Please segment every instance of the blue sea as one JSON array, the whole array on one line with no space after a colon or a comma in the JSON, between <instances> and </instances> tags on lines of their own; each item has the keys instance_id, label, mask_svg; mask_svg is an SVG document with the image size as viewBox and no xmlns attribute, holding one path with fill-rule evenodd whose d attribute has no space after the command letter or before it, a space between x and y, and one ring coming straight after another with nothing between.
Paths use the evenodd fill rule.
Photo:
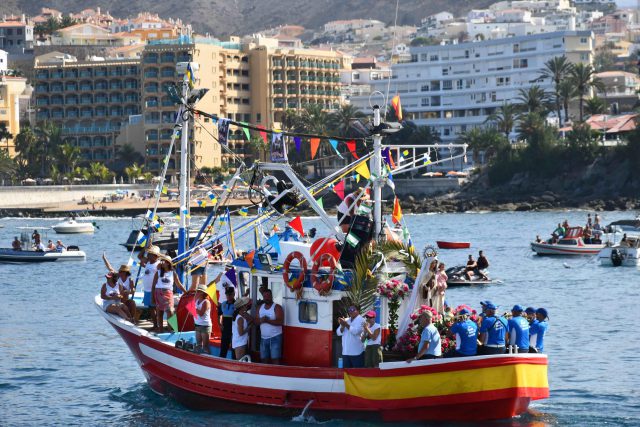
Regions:
<instances>
[{"instance_id":1,"label":"blue sea","mask_svg":"<svg viewBox=\"0 0 640 427\"><path fill-rule=\"evenodd\" d=\"M547 235L565 218L572 224L584 224L588 212L571 212L476 213L405 216L414 243L421 248L438 240L461 240L473 242L470 250L439 252L439 258L450 266L464 263L468 254L483 249L491 264L490 275L503 283L479 287L449 288L447 301L453 305L465 303L477 308L481 300L489 299L506 310L515 304L546 308L550 315L550 326L545 345L549 358L550 399L532 403L530 413L515 419L493 423L498 426L640 426L640 334L634 326L640 304L640 271L634 268L601 267L591 258L542 258L534 256L528 245L536 234ZM71 425L199 426L210 425L272 425L314 423L313 412L294 419L282 419L241 414L207 411L192 411L151 391L128 349L115 332L97 313L92 301L99 290L105 269L100 258L105 251L114 265L128 261L129 253L120 245L128 236L132 223L129 219L95 218L99 228L94 235L62 236L65 244L78 244L88 255L85 262L26 265L0 264L0 426ZM8 246L20 227L51 226L58 220L40 219L2 219L0 223L0 246ZM635 212L608 212L602 214L605 224L618 219L635 217ZM367 425L335 419L321 424L333 425ZM303 218L305 229L320 225L319 219ZM47 238L60 238L50 231Z\"/></svg>"}]
</instances>

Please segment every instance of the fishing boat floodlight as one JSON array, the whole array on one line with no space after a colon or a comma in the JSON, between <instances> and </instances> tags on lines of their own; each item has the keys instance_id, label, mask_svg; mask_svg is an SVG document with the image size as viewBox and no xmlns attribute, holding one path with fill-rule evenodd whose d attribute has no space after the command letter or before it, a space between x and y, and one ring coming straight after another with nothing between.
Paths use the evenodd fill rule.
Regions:
<instances>
[{"instance_id":1,"label":"fishing boat floodlight","mask_svg":"<svg viewBox=\"0 0 640 427\"><path fill-rule=\"evenodd\" d=\"M164 85L164 89L166 93L174 104L179 104L182 102L177 90L176 86L173 84L167 84L169 85Z\"/></svg>"},{"instance_id":2,"label":"fishing boat floodlight","mask_svg":"<svg viewBox=\"0 0 640 427\"><path fill-rule=\"evenodd\" d=\"M176 65L176 71L179 76L184 76L182 75L186 74L187 70L190 66L192 72L196 72L199 71L199 63L195 62L192 62L187 61L183 62L177 62Z\"/></svg>"},{"instance_id":3,"label":"fishing boat floodlight","mask_svg":"<svg viewBox=\"0 0 640 427\"><path fill-rule=\"evenodd\" d=\"M396 122L385 122L384 125L384 129L383 127L382 132L388 134L392 134L397 132L401 130L403 127L400 123Z\"/></svg>"}]
</instances>

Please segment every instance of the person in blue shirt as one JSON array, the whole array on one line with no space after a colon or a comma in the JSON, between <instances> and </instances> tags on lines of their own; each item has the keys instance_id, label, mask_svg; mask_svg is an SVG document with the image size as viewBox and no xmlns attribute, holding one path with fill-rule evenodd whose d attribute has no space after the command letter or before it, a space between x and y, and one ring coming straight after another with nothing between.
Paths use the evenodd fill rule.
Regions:
<instances>
[{"instance_id":1,"label":"person in blue shirt","mask_svg":"<svg viewBox=\"0 0 640 427\"><path fill-rule=\"evenodd\" d=\"M221 303L219 306L221 332L222 332L219 357L227 358L228 349L230 348L232 339L232 329L235 298L235 288L231 286L225 289L226 301Z\"/></svg>"},{"instance_id":2,"label":"person in blue shirt","mask_svg":"<svg viewBox=\"0 0 640 427\"><path fill-rule=\"evenodd\" d=\"M479 352L484 355L495 354L505 354L506 343L505 339L508 326L507 320L503 317L497 317L495 312L497 308L493 303L489 302L484 306L486 314L482 322L480 329L480 340L483 344Z\"/></svg>"},{"instance_id":3,"label":"person in blue shirt","mask_svg":"<svg viewBox=\"0 0 640 427\"><path fill-rule=\"evenodd\" d=\"M535 321L535 313L536 309L532 307L527 307L525 310L526 317L530 325Z\"/></svg>"},{"instance_id":4,"label":"person in blue shirt","mask_svg":"<svg viewBox=\"0 0 640 427\"><path fill-rule=\"evenodd\" d=\"M453 337L455 333L456 347L455 351L448 353L445 357L458 357L475 356L477 353L477 346L478 328L477 324L469 319L470 312L463 308L458 314L458 320L450 329L450 333Z\"/></svg>"},{"instance_id":5,"label":"person in blue shirt","mask_svg":"<svg viewBox=\"0 0 640 427\"><path fill-rule=\"evenodd\" d=\"M529 333L530 333L530 352L535 352L542 353L544 350L544 337L546 332L548 328L548 313L546 309L542 308L538 308L536 311L536 321L531 325Z\"/></svg>"},{"instance_id":6,"label":"person in blue shirt","mask_svg":"<svg viewBox=\"0 0 640 427\"><path fill-rule=\"evenodd\" d=\"M528 320L522 316L524 309L519 305L515 305L512 309L512 318L508 322L509 344L518 347L518 353L529 353L529 330L530 326Z\"/></svg>"}]
</instances>

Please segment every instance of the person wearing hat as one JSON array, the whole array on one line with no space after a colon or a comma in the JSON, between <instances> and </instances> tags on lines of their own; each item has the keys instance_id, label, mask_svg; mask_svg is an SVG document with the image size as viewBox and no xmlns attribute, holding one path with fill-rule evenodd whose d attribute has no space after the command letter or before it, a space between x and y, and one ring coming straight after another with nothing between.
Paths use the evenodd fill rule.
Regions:
<instances>
[{"instance_id":1,"label":"person wearing hat","mask_svg":"<svg viewBox=\"0 0 640 427\"><path fill-rule=\"evenodd\" d=\"M342 318L338 318L339 325L336 331L338 336L342 337L342 350L343 368L360 368L364 367L364 346L361 340L361 336L364 328L365 321L359 313L359 309L354 305L348 306L348 317Z\"/></svg>"},{"instance_id":2,"label":"person wearing hat","mask_svg":"<svg viewBox=\"0 0 640 427\"><path fill-rule=\"evenodd\" d=\"M532 307L527 307L524 312L527 319L530 325L532 325L535 321L535 315L536 309Z\"/></svg>"},{"instance_id":3,"label":"person wearing hat","mask_svg":"<svg viewBox=\"0 0 640 427\"><path fill-rule=\"evenodd\" d=\"M451 326L450 331L450 336L455 337L456 347L454 351L447 353L446 357L460 357L475 356L477 353L477 349L478 327L476 323L469 319L470 312L464 308L458 312L458 321Z\"/></svg>"},{"instance_id":4,"label":"person wearing hat","mask_svg":"<svg viewBox=\"0 0 640 427\"><path fill-rule=\"evenodd\" d=\"M106 281L102 286L101 291L101 295L103 310L108 313L115 314L133 323L134 320L126 307L121 301L121 295L123 291L122 287L117 282L115 273L110 272L105 275Z\"/></svg>"},{"instance_id":5,"label":"person wearing hat","mask_svg":"<svg viewBox=\"0 0 640 427\"><path fill-rule=\"evenodd\" d=\"M519 305L515 305L512 309L512 317L508 322L508 328L509 344L517 347L517 353L529 353L529 330L530 326L528 320L522 316L524 309Z\"/></svg>"},{"instance_id":6,"label":"person wearing hat","mask_svg":"<svg viewBox=\"0 0 640 427\"><path fill-rule=\"evenodd\" d=\"M211 308L211 304L208 298L206 285L200 284L196 286L195 303L196 313L194 316L196 343L196 350L209 354L211 354L209 343L212 327L212 323L210 314Z\"/></svg>"},{"instance_id":7,"label":"person wearing hat","mask_svg":"<svg viewBox=\"0 0 640 427\"><path fill-rule=\"evenodd\" d=\"M127 308L131 314L134 319L136 319L137 315L136 303L132 300L135 293L135 285L131 277L131 273L130 266L126 264L122 264L118 269L117 278L117 283L121 286L123 290L122 297L122 302Z\"/></svg>"},{"instance_id":8,"label":"person wearing hat","mask_svg":"<svg viewBox=\"0 0 640 427\"><path fill-rule=\"evenodd\" d=\"M227 358L227 354L232 342L232 330L235 296L235 287L227 287L225 290L226 301L220 303L218 312L220 317L219 322L222 332L219 356L223 358Z\"/></svg>"},{"instance_id":9,"label":"person wearing hat","mask_svg":"<svg viewBox=\"0 0 640 427\"><path fill-rule=\"evenodd\" d=\"M160 253L159 247L151 245L144 250L140 251L138 255L142 269L142 279L144 295L143 298L143 305L149 308L149 313L154 325L154 329L158 328L156 311L153 296L152 297L153 282L160 263L158 257Z\"/></svg>"},{"instance_id":10,"label":"person wearing hat","mask_svg":"<svg viewBox=\"0 0 640 427\"><path fill-rule=\"evenodd\" d=\"M420 339L419 347L416 356L406 360L410 363L415 360L426 359L442 358L441 339L439 332L432 322L433 313L430 311L423 311L418 318L419 326L423 328Z\"/></svg>"},{"instance_id":11,"label":"person wearing hat","mask_svg":"<svg viewBox=\"0 0 640 427\"><path fill-rule=\"evenodd\" d=\"M183 293L187 292L174 269L171 258L166 255L158 255L159 264L152 283L152 300L156 307L156 317L158 329L161 333L164 329L163 313L167 313L167 319L172 317L174 313L174 286L177 286Z\"/></svg>"},{"instance_id":12,"label":"person wearing hat","mask_svg":"<svg viewBox=\"0 0 640 427\"><path fill-rule=\"evenodd\" d=\"M249 325L252 323L252 318L248 311L251 305L251 298L244 296L234 302L234 308L232 330L232 344L231 344L236 360L239 360L247 354Z\"/></svg>"},{"instance_id":13,"label":"person wearing hat","mask_svg":"<svg viewBox=\"0 0 640 427\"><path fill-rule=\"evenodd\" d=\"M377 368L383 360L381 345L381 325L376 322L376 311L370 310L365 315L365 321L363 325L363 330L362 339L365 344L365 368Z\"/></svg>"},{"instance_id":14,"label":"person wearing hat","mask_svg":"<svg viewBox=\"0 0 640 427\"><path fill-rule=\"evenodd\" d=\"M548 311L544 308L538 308L535 313L536 319L535 323L532 324L529 331L530 335L530 352L534 352L541 353L544 351L544 337L546 332L548 328Z\"/></svg>"},{"instance_id":15,"label":"person wearing hat","mask_svg":"<svg viewBox=\"0 0 640 427\"><path fill-rule=\"evenodd\" d=\"M508 327L508 321L503 317L496 316L496 311L497 307L489 301L485 301L484 310L485 316L481 323L479 340L483 344L478 353L485 355L494 354L504 354L506 349L506 342L505 338Z\"/></svg>"}]
</instances>

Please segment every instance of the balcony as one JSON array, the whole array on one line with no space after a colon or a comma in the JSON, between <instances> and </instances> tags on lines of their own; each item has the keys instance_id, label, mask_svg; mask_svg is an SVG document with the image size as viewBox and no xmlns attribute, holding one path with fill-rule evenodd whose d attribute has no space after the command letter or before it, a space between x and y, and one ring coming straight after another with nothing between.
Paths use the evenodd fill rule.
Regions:
<instances>
[{"instance_id":1,"label":"balcony","mask_svg":"<svg viewBox=\"0 0 640 427\"><path fill-rule=\"evenodd\" d=\"M77 85L75 84L67 84L65 90L68 92L76 92L78 89Z\"/></svg>"},{"instance_id":2,"label":"balcony","mask_svg":"<svg viewBox=\"0 0 640 427\"><path fill-rule=\"evenodd\" d=\"M157 78L158 76L158 72L156 71L145 71L144 76L146 78Z\"/></svg>"},{"instance_id":3,"label":"balcony","mask_svg":"<svg viewBox=\"0 0 640 427\"><path fill-rule=\"evenodd\" d=\"M106 103L108 102L108 98L106 97L100 97L96 96L95 99L95 103Z\"/></svg>"},{"instance_id":4,"label":"balcony","mask_svg":"<svg viewBox=\"0 0 640 427\"><path fill-rule=\"evenodd\" d=\"M75 97L69 97L68 99L67 97L65 104L68 105L74 105L78 104L78 99Z\"/></svg>"},{"instance_id":5,"label":"balcony","mask_svg":"<svg viewBox=\"0 0 640 427\"><path fill-rule=\"evenodd\" d=\"M65 72L65 78L73 79L77 79L78 77L78 72L74 70L75 71L69 70Z\"/></svg>"},{"instance_id":6,"label":"balcony","mask_svg":"<svg viewBox=\"0 0 640 427\"><path fill-rule=\"evenodd\" d=\"M90 85L86 85L80 85L80 91L92 91L93 89L94 88Z\"/></svg>"},{"instance_id":7,"label":"balcony","mask_svg":"<svg viewBox=\"0 0 640 427\"><path fill-rule=\"evenodd\" d=\"M128 82L124 84L124 88L127 89L137 89L138 87L138 86L137 82Z\"/></svg>"},{"instance_id":8,"label":"balcony","mask_svg":"<svg viewBox=\"0 0 640 427\"><path fill-rule=\"evenodd\" d=\"M107 126L109 125L100 127L99 126L81 127L73 127L71 128L67 127L63 127L61 131L64 134L81 134L104 133L115 132L119 130L119 126ZM85 142L90 144L90 141L85 140L80 143Z\"/></svg>"},{"instance_id":9,"label":"balcony","mask_svg":"<svg viewBox=\"0 0 640 427\"><path fill-rule=\"evenodd\" d=\"M64 116L62 111L58 111L56 112L52 112L51 114L51 118L58 119L62 119Z\"/></svg>"},{"instance_id":10,"label":"balcony","mask_svg":"<svg viewBox=\"0 0 640 427\"><path fill-rule=\"evenodd\" d=\"M92 73L91 70L81 70L79 74L79 77L92 77Z\"/></svg>"},{"instance_id":11,"label":"balcony","mask_svg":"<svg viewBox=\"0 0 640 427\"><path fill-rule=\"evenodd\" d=\"M53 71L50 76L52 76L49 78L56 79L60 78L59 79L63 78L63 72L59 71Z\"/></svg>"},{"instance_id":12,"label":"balcony","mask_svg":"<svg viewBox=\"0 0 640 427\"><path fill-rule=\"evenodd\" d=\"M49 74L48 71L40 71L36 73L36 79L47 79L49 78Z\"/></svg>"},{"instance_id":13,"label":"balcony","mask_svg":"<svg viewBox=\"0 0 640 427\"><path fill-rule=\"evenodd\" d=\"M122 70L120 69L111 69L109 72L109 76L114 76L118 77L119 76L123 76L124 74Z\"/></svg>"},{"instance_id":14,"label":"balcony","mask_svg":"<svg viewBox=\"0 0 640 427\"><path fill-rule=\"evenodd\" d=\"M91 118L93 115L91 111L85 110L80 113L80 116L83 118Z\"/></svg>"},{"instance_id":15,"label":"balcony","mask_svg":"<svg viewBox=\"0 0 640 427\"><path fill-rule=\"evenodd\" d=\"M123 89L123 86L121 82L117 82L117 83L114 82L110 84L110 90L119 90Z\"/></svg>"},{"instance_id":16,"label":"balcony","mask_svg":"<svg viewBox=\"0 0 640 427\"><path fill-rule=\"evenodd\" d=\"M95 70L94 75L96 77L106 77L107 75L108 74L106 70Z\"/></svg>"},{"instance_id":17,"label":"balcony","mask_svg":"<svg viewBox=\"0 0 640 427\"><path fill-rule=\"evenodd\" d=\"M134 95L133 96L129 95L131 96L125 96L124 99L125 102L130 102L137 103L138 101L138 97Z\"/></svg>"},{"instance_id":18,"label":"balcony","mask_svg":"<svg viewBox=\"0 0 640 427\"><path fill-rule=\"evenodd\" d=\"M51 98L50 103L52 105L62 105L64 104L64 100L61 98Z\"/></svg>"},{"instance_id":19,"label":"balcony","mask_svg":"<svg viewBox=\"0 0 640 427\"><path fill-rule=\"evenodd\" d=\"M145 88L145 92L150 93L157 93L158 91L158 86L156 85L152 86L146 86Z\"/></svg>"},{"instance_id":20,"label":"balcony","mask_svg":"<svg viewBox=\"0 0 640 427\"><path fill-rule=\"evenodd\" d=\"M175 78L176 75L175 70L171 69L165 69L161 71L161 77L166 78Z\"/></svg>"},{"instance_id":21,"label":"balcony","mask_svg":"<svg viewBox=\"0 0 640 427\"><path fill-rule=\"evenodd\" d=\"M83 97L81 98L80 99L80 104L87 105L94 103L91 97Z\"/></svg>"},{"instance_id":22,"label":"balcony","mask_svg":"<svg viewBox=\"0 0 640 427\"><path fill-rule=\"evenodd\" d=\"M123 98L120 96L111 96L109 102L112 103L121 103L123 102Z\"/></svg>"},{"instance_id":23,"label":"balcony","mask_svg":"<svg viewBox=\"0 0 640 427\"><path fill-rule=\"evenodd\" d=\"M54 86L52 85L50 88L50 92L63 92L63 87L62 85L58 85Z\"/></svg>"},{"instance_id":24,"label":"balcony","mask_svg":"<svg viewBox=\"0 0 640 427\"><path fill-rule=\"evenodd\" d=\"M66 117L69 118L77 118L78 116L78 112L75 110L69 110L68 112L67 110Z\"/></svg>"},{"instance_id":25,"label":"balcony","mask_svg":"<svg viewBox=\"0 0 640 427\"><path fill-rule=\"evenodd\" d=\"M147 101L146 100L145 105L147 108L151 108L158 107L159 104L158 101Z\"/></svg>"},{"instance_id":26,"label":"balcony","mask_svg":"<svg viewBox=\"0 0 640 427\"><path fill-rule=\"evenodd\" d=\"M49 105L49 100L47 99L37 99L36 101L36 105L39 106L45 106Z\"/></svg>"},{"instance_id":27,"label":"balcony","mask_svg":"<svg viewBox=\"0 0 640 427\"><path fill-rule=\"evenodd\" d=\"M96 83L95 86L95 90L107 90L108 88L108 84L106 83Z\"/></svg>"}]
</instances>

